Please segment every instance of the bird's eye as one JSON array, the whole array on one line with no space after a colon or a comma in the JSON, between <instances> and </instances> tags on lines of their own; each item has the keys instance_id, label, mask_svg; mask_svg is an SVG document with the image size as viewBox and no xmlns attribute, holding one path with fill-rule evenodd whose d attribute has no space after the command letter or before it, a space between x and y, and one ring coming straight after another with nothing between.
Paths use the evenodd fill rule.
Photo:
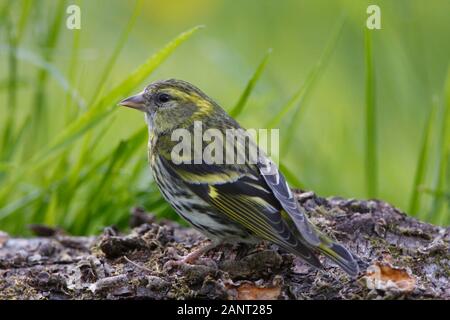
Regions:
<instances>
[{"instance_id":1,"label":"bird's eye","mask_svg":"<svg viewBox=\"0 0 450 320\"><path fill-rule=\"evenodd\" d=\"M165 103L169 101L171 97L169 95L165 93L162 93L157 96L157 98L158 102L163 103Z\"/></svg>"}]
</instances>

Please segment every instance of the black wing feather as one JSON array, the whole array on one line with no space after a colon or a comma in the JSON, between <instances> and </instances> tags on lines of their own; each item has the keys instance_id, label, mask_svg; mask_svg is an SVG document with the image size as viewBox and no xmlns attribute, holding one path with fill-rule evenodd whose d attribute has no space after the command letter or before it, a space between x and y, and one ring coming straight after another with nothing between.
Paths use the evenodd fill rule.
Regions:
<instances>
[{"instance_id":1,"label":"black wing feather","mask_svg":"<svg viewBox=\"0 0 450 320\"><path fill-rule=\"evenodd\" d=\"M317 234L308 221L303 209L302 209L293 195L284 177L272 161L265 157L260 159L258 166L260 172L265 181L272 191L275 197L277 198L281 205L291 218L298 229L301 235L306 241L309 244L313 246L318 246L321 242Z\"/></svg>"}]
</instances>

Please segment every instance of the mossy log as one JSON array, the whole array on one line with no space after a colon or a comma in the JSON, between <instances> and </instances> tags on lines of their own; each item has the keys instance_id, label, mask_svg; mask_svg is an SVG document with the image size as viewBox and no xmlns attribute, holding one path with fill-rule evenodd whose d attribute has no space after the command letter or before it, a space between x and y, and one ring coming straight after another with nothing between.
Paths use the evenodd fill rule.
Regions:
<instances>
[{"instance_id":1,"label":"mossy log","mask_svg":"<svg viewBox=\"0 0 450 320\"><path fill-rule=\"evenodd\" d=\"M187 253L209 241L192 229L181 227L173 222L155 219L141 210L134 210L130 222L132 228L129 234L120 234L112 228L108 228L98 237L72 237L58 230L37 226L32 229L41 236L27 239L9 237L4 233L0 233L0 299L248 299L450 299L450 228L434 226L414 219L385 202L372 200L366 201L332 198L324 199L313 194L297 192L298 199L316 226L345 245L358 256L361 271L357 279L351 279L336 266L324 259L324 271L312 269L293 256L280 251L273 245L262 243L256 247L220 247L208 253L194 265L164 268L165 263Z\"/></svg>"}]
</instances>

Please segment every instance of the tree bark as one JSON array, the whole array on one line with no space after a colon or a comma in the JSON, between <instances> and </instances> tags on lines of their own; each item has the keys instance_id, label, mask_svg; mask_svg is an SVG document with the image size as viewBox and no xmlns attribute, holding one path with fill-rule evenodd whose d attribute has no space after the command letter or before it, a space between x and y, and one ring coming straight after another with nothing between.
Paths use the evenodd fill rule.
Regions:
<instances>
[{"instance_id":1,"label":"tree bark","mask_svg":"<svg viewBox=\"0 0 450 320\"><path fill-rule=\"evenodd\" d=\"M262 243L255 247L232 247L226 246L210 251L194 264L167 267L166 262L176 259L209 242L193 229L181 227L175 223L167 221L159 221L139 210L135 210L130 221L133 228L129 234L120 234L108 227L99 237L75 237L64 235L60 231L36 226L32 228L42 236L28 239L10 238L4 233L0 233L0 299L254 299L450 299L450 228L438 227L413 219L387 203L373 200L365 201L336 198L320 198L311 193L297 193L300 203L307 211L311 221L320 229L343 244L358 257L361 272L357 279L351 279L336 266L322 258L325 270L314 270L293 256L280 251L273 245Z\"/></svg>"}]
</instances>

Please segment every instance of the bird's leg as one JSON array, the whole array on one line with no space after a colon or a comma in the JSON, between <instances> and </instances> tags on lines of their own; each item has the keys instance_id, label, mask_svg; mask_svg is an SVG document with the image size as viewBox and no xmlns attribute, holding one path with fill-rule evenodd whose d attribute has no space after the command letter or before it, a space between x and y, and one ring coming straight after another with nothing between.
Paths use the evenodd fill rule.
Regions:
<instances>
[{"instance_id":1,"label":"bird's leg","mask_svg":"<svg viewBox=\"0 0 450 320\"><path fill-rule=\"evenodd\" d=\"M298 201L304 201L308 199L313 198L315 195L315 193L311 191L305 192L297 191L296 190L295 195Z\"/></svg>"},{"instance_id":2,"label":"bird's leg","mask_svg":"<svg viewBox=\"0 0 450 320\"><path fill-rule=\"evenodd\" d=\"M183 258L184 262L187 263L191 264L196 262L203 254L205 254L219 245L219 243L211 242L211 243L207 245L197 249L187 255Z\"/></svg>"},{"instance_id":3,"label":"bird's leg","mask_svg":"<svg viewBox=\"0 0 450 320\"><path fill-rule=\"evenodd\" d=\"M207 245L197 249L190 253L184 256L180 257L176 260L171 260L165 263L163 267L165 269L171 269L174 267L178 267L187 264L193 264L204 254L222 244L221 243L221 242L216 241L212 241L211 243Z\"/></svg>"}]
</instances>

